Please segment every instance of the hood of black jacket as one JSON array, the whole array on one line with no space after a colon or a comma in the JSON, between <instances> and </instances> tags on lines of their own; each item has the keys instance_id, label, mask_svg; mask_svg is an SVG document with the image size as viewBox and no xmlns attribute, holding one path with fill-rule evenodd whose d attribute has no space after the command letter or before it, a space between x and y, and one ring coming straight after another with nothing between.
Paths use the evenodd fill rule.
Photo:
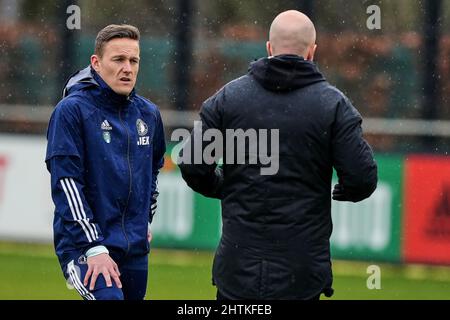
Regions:
<instances>
[{"instance_id":1,"label":"hood of black jacket","mask_svg":"<svg viewBox=\"0 0 450 320\"><path fill-rule=\"evenodd\" d=\"M296 55L280 55L272 57L262 58L250 64L249 72L266 90L283 92L296 90L321 81L327 81L313 62L305 60L304 58Z\"/></svg>"}]
</instances>

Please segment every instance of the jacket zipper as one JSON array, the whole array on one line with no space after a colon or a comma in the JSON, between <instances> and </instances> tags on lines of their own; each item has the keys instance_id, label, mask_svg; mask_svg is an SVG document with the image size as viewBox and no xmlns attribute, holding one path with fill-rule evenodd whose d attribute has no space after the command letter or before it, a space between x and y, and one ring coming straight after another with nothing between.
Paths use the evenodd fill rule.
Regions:
<instances>
[{"instance_id":1,"label":"jacket zipper","mask_svg":"<svg viewBox=\"0 0 450 320\"><path fill-rule=\"evenodd\" d=\"M121 116L121 111L122 109L120 107L119 112L119 119L127 134L127 143L128 141L127 150L127 160L129 172L129 189L128 196L123 214L122 215L122 227L127 243L127 250L125 255L129 255L128 254L130 250L130 243L125 228L125 217L127 212L130 199L132 190L132 173L130 159L130 135L129 131L127 127L124 123Z\"/></svg>"}]
</instances>

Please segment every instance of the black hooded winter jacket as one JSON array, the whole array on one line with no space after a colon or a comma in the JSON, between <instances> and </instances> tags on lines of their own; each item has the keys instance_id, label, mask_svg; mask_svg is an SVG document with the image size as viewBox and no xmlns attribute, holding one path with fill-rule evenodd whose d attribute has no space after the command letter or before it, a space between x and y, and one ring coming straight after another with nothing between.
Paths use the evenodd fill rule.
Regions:
<instances>
[{"instance_id":1,"label":"black hooded winter jacket","mask_svg":"<svg viewBox=\"0 0 450 320\"><path fill-rule=\"evenodd\" d=\"M294 55L283 55L269 58L264 58L252 63L248 74L229 83L203 104L200 115L204 130L211 128L218 129L225 134L225 129L279 129L279 171L274 175L261 175L262 164L225 164L221 167L205 164L181 164L180 168L184 179L192 189L206 196L221 199L223 228L221 241L217 249L213 265L213 282L224 297L232 299L310 299L323 292L329 297L332 293L332 277L329 239L332 231L331 208L331 190L332 170L334 166L339 179L337 199L355 202L363 200L372 194L377 184L377 168L371 148L362 137L362 118L345 95L327 82L314 63Z\"/></svg>"}]
</instances>

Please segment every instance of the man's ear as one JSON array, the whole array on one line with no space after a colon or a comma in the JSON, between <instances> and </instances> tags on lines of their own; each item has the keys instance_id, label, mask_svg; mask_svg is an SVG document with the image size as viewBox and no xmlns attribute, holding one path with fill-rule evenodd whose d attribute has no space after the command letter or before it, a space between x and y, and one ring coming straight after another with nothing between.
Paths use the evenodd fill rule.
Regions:
<instances>
[{"instance_id":1,"label":"man's ear","mask_svg":"<svg viewBox=\"0 0 450 320\"><path fill-rule=\"evenodd\" d=\"M270 41L267 41L266 43L266 47L267 53L269 57L273 56L272 51L272 47Z\"/></svg>"},{"instance_id":2,"label":"man's ear","mask_svg":"<svg viewBox=\"0 0 450 320\"><path fill-rule=\"evenodd\" d=\"M313 61L314 59L315 53L317 48L317 44L315 44L309 48L306 58L306 60Z\"/></svg>"},{"instance_id":3,"label":"man's ear","mask_svg":"<svg viewBox=\"0 0 450 320\"><path fill-rule=\"evenodd\" d=\"M98 73L99 73L100 65L99 67L100 61L100 60L98 56L96 55L92 55L91 58L91 65L94 70Z\"/></svg>"}]
</instances>

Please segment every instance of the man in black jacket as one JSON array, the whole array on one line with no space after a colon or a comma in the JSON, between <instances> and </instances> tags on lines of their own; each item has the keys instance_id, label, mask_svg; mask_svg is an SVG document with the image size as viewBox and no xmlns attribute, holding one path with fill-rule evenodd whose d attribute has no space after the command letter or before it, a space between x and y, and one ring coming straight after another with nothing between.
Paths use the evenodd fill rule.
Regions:
<instances>
[{"instance_id":1,"label":"man in black jacket","mask_svg":"<svg viewBox=\"0 0 450 320\"><path fill-rule=\"evenodd\" d=\"M222 235L213 264L213 283L218 287L218 299L318 299L321 293L331 297L333 290L329 240L332 231L331 210L331 192L332 168L336 170L339 181L332 191L333 200L358 202L368 197L374 192L377 182L377 168L371 148L362 137L362 118L346 96L328 83L313 62L316 36L314 25L305 14L291 10L279 14L272 23L267 48L269 57L261 59L251 64L248 74L229 83L203 104L200 114L202 123L201 130L216 129L224 135L230 129L278 131L279 139L270 143L271 157L278 160L278 170L273 174L262 174L263 162L251 162L253 154L246 149L244 160L237 163L227 161L227 154L239 150L227 140L222 156L224 162L222 167L207 161L186 161L179 166L184 179L192 189L207 196L221 199L223 226ZM193 150L196 128L182 151L183 157L188 148ZM209 145L204 138L201 143L203 151ZM245 142L246 148L251 146L251 139Z\"/></svg>"}]
</instances>

